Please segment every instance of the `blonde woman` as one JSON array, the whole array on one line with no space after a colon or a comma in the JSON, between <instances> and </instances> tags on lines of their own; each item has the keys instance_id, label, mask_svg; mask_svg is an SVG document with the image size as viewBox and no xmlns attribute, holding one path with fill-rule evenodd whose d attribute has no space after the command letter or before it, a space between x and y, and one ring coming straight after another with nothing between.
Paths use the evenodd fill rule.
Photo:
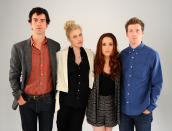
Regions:
<instances>
[{"instance_id":1,"label":"blonde woman","mask_svg":"<svg viewBox=\"0 0 172 131\"><path fill-rule=\"evenodd\" d=\"M57 88L56 101L56 111L58 111L57 116L57 125L58 131L80 131L82 130L82 126L85 114L85 110L87 105L88 98L90 93L90 88L92 88L94 79L93 71L93 67L94 55L91 50L84 48L83 47L83 36L81 27L73 21L67 21L64 27L68 41L70 42L70 46L67 48L62 50L58 53L57 54L57 70L57 85L56 90Z\"/></svg>"}]
</instances>

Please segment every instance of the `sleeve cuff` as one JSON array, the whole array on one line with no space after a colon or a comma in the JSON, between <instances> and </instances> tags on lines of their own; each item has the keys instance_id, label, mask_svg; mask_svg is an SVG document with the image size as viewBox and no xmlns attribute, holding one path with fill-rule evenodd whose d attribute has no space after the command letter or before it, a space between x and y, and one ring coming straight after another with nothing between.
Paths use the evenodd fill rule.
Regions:
<instances>
[{"instance_id":1,"label":"sleeve cuff","mask_svg":"<svg viewBox=\"0 0 172 131\"><path fill-rule=\"evenodd\" d=\"M14 96L16 100L18 100L22 93L22 91L20 90L16 93L18 94L14 94L16 95Z\"/></svg>"},{"instance_id":2,"label":"sleeve cuff","mask_svg":"<svg viewBox=\"0 0 172 131\"><path fill-rule=\"evenodd\" d=\"M147 111L148 109L151 113L156 107L156 105L150 105L147 107Z\"/></svg>"}]
</instances>

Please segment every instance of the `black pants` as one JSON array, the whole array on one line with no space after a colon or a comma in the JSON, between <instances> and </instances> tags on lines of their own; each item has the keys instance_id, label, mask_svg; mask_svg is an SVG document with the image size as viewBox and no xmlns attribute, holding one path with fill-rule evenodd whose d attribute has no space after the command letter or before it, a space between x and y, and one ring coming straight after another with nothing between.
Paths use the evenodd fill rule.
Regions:
<instances>
[{"instance_id":1,"label":"black pants","mask_svg":"<svg viewBox=\"0 0 172 131\"><path fill-rule=\"evenodd\" d=\"M82 126L85 114L85 109L77 109L70 107L64 107L62 106L58 112L57 117L57 122L56 120L58 131L80 131L82 130Z\"/></svg>"},{"instance_id":2,"label":"black pants","mask_svg":"<svg viewBox=\"0 0 172 131\"><path fill-rule=\"evenodd\" d=\"M19 106L19 107L21 118L23 131L37 131L37 118L39 121L39 131L52 131L53 122L54 112L54 98L51 96L47 96L49 97L38 99L40 100L31 100L27 101L25 105Z\"/></svg>"}]
</instances>

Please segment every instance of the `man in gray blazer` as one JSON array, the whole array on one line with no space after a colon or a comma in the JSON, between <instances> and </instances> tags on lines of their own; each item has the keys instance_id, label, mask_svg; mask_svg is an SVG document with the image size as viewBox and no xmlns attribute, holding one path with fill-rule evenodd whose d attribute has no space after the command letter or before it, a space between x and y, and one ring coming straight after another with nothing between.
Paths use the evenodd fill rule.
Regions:
<instances>
[{"instance_id":1,"label":"man in gray blazer","mask_svg":"<svg viewBox=\"0 0 172 131\"><path fill-rule=\"evenodd\" d=\"M60 44L50 39L45 36L45 31L48 27L50 21L49 16L47 10L40 7L36 7L31 10L29 14L29 19L28 21L32 30L32 36L28 39L13 45L11 53L9 79L13 93L14 99L12 107L13 109L17 109L18 104L19 107L21 119L23 131L37 131L37 118L39 121L39 131L52 131L55 103L55 94L57 74L56 75L57 69L56 56L56 52L60 50Z\"/></svg>"}]
</instances>

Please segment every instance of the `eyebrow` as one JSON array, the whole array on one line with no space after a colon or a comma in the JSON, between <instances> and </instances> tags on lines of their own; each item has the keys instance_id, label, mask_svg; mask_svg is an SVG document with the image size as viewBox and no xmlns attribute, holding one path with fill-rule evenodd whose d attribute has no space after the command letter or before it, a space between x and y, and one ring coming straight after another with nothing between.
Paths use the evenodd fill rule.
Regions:
<instances>
[{"instance_id":1,"label":"eyebrow","mask_svg":"<svg viewBox=\"0 0 172 131\"><path fill-rule=\"evenodd\" d=\"M45 19L39 19L41 20L47 20ZM32 18L34 19L38 19L39 18Z\"/></svg>"}]
</instances>

